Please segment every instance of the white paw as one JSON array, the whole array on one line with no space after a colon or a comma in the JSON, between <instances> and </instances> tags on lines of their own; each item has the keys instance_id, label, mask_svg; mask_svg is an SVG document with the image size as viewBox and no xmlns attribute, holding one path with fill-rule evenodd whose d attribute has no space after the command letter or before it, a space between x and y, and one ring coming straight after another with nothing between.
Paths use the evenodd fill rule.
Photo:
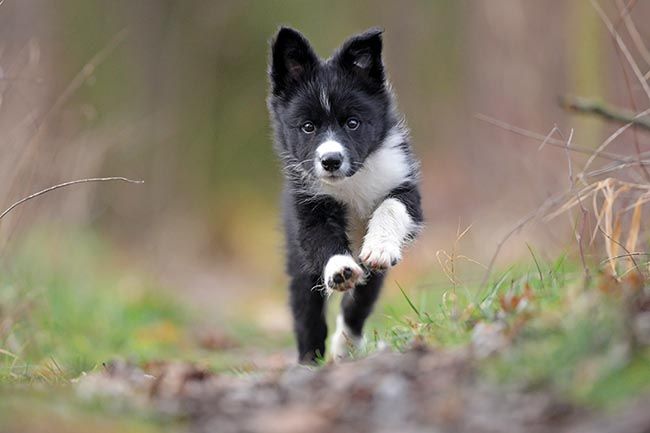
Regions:
<instances>
[{"instance_id":1,"label":"white paw","mask_svg":"<svg viewBox=\"0 0 650 433\"><path fill-rule=\"evenodd\" d=\"M400 245L384 240L379 240L367 237L363 244L359 258L361 261L367 268L377 270L384 270L396 265L401 259L401 250Z\"/></svg>"},{"instance_id":2,"label":"white paw","mask_svg":"<svg viewBox=\"0 0 650 433\"><path fill-rule=\"evenodd\" d=\"M350 255L335 255L329 259L325 267L323 276L326 288L330 291L345 291L353 288L359 283L363 281L364 271Z\"/></svg>"},{"instance_id":3,"label":"white paw","mask_svg":"<svg viewBox=\"0 0 650 433\"><path fill-rule=\"evenodd\" d=\"M330 352L334 361L337 362L343 361L349 359L362 350L365 342L363 336L355 336L345 324L342 316L340 314L337 318L337 324L336 331L332 336Z\"/></svg>"},{"instance_id":4,"label":"white paw","mask_svg":"<svg viewBox=\"0 0 650 433\"><path fill-rule=\"evenodd\" d=\"M405 243L409 234L414 230L414 224L404 204L395 198L388 198L377 207L368 223L368 228L363 243L359 258L367 268L378 270L388 269L402 259L401 248Z\"/></svg>"}]
</instances>

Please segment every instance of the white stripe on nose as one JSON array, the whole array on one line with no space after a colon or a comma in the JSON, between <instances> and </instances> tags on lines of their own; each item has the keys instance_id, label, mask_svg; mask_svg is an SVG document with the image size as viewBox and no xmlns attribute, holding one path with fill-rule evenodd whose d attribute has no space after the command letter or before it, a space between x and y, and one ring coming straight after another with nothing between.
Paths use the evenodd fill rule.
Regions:
<instances>
[{"instance_id":1,"label":"white stripe on nose","mask_svg":"<svg viewBox=\"0 0 650 433\"><path fill-rule=\"evenodd\" d=\"M324 155L330 153L337 153L344 154L344 148L339 142L332 140L327 140L318 146L316 150L317 155L320 159Z\"/></svg>"}]
</instances>

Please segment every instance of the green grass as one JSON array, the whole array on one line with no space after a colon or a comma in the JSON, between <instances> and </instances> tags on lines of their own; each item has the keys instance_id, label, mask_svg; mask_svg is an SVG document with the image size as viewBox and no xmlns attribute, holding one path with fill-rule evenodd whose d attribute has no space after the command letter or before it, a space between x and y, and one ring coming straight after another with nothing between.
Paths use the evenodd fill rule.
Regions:
<instances>
[{"instance_id":1,"label":"green grass","mask_svg":"<svg viewBox=\"0 0 650 433\"><path fill-rule=\"evenodd\" d=\"M135 271L96 235L78 231L55 233L42 230L29 236L0 266L0 419L16 419L32 403L56 419L64 412L63 420L78 416L97 431L151 431L159 422L152 414L130 413L119 422L112 419L106 409L88 402L78 402L67 384L82 372L99 368L104 361L121 357L139 363L151 360L187 359L235 375L247 374L252 368L240 352L208 352L201 349L191 334L195 321L185 307L153 281ZM487 287L422 281L422 291L388 280L386 294L366 328L370 351L385 343L401 351L417 340L438 347L459 347L471 344L476 324L501 322L512 342L505 350L477 363L484 380L530 388L550 388L574 401L599 407L612 407L650 389L650 349L629 346L624 295L598 290L599 278L584 289L581 269L564 256L549 264L539 260L532 249L529 263L512 266L495 276ZM293 343L283 337L267 338L245 321L231 327L243 347L266 351L284 349ZM54 404L47 397L53 389L60 398ZM76 430L77 423L58 430Z\"/></svg>"},{"instance_id":2,"label":"green grass","mask_svg":"<svg viewBox=\"0 0 650 433\"><path fill-rule=\"evenodd\" d=\"M233 370L246 361L231 352L205 350L201 348L196 335L198 325L214 325L209 323L202 323L190 314L186 306L155 282L134 270L127 260L115 254L106 242L89 232L72 231L60 233L55 230L40 230L29 236L0 266L0 384L21 384L34 382L65 383L81 374L100 368L103 362L118 358L140 363L151 360L187 360L206 365L217 371ZM260 342L259 331L244 323L237 323L228 329L237 341ZM272 339L266 339L265 344L272 344Z\"/></svg>"},{"instance_id":3,"label":"green grass","mask_svg":"<svg viewBox=\"0 0 650 433\"><path fill-rule=\"evenodd\" d=\"M174 301L160 291L150 282L122 269L100 240L87 233L72 233L53 237L42 233L32 235L2 268L0 279L0 308L3 324L0 330L0 345L4 350L0 358L0 382L17 382L34 380L65 381L95 368L99 363L118 356L126 356L136 361L171 355L184 345L182 331L187 321L187 315Z\"/></svg>"},{"instance_id":4,"label":"green grass","mask_svg":"<svg viewBox=\"0 0 650 433\"><path fill-rule=\"evenodd\" d=\"M386 283L390 289L391 284L397 287L394 295L383 302L377 314L371 318L369 325L396 348L407 346L414 335L435 346L448 347L463 345L470 342L474 325L480 321L493 322L502 313L499 298L503 296L521 295L527 286L536 295L536 308L551 308L560 300L563 289L570 283L575 283L576 270L563 256L541 270L540 264L513 266L497 275L487 287L479 288L468 286L436 283L431 285L424 284L425 289L414 291L402 286L396 281Z\"/></svg>"},{"instance_id":5,"label":"green grass","mask_svg":"<svg viewBox=\"0 0 650 433\"><path fill-rule=\"evenodd\" d=\"M650 348L633 348L626 325L628 320L623 284L615 288L618 293L605 293L598 289L599 277L587 287L583 287L583 275L579 267L563 256L550 264L540 263L534 255L528 266L515 266L496 276L488 287L481 289L457 286L430 292L412 293L399 286L399 294L387 302L380 313L371 322L371 344L382 340L399 350L410 346L414 340L423 341L436 347L451 347L471 344L474 326L480 322L502 324L511 343L505 350L480 362L478 366L487 380L528 388L547 387L575 402L601 407L614 406L650 390ZM510 307L519 297L523 298L517 308Z\"/></svg>"}]
</instances>

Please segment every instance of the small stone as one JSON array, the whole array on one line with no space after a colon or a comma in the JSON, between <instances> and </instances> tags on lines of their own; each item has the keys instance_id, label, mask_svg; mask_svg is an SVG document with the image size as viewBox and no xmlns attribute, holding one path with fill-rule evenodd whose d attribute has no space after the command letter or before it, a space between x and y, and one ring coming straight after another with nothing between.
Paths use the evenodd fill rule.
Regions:
<instances>
[{"instance_id":1,"label":"small stone","mask_svg":"<svg viewBox=\"0 0 650 433\"><path fill-rule=\"evenodd\" d=\"M478 322L474 328L472 334L472 345L475 355L479 358L486 358L504 349L508 344L508 339L505 334L505 325L500 322L495 322L491 323L485 322Z\"/></svg>"}]
</instances>

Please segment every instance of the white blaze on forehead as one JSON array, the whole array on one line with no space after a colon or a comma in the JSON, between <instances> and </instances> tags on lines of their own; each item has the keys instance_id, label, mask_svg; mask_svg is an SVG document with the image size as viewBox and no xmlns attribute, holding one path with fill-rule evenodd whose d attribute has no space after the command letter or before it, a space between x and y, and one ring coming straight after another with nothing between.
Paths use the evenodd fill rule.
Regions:
<instances>
[{"instance_id":1,"label":"white blaze on forehead","mask_svg":"<svg viewBox=\"0 0 650 433\"><path fill-rule=\"evenodd\" d=\"M331 109L329 99L329 97L326 89L322 89L319 96L320 96L320 100L321 104L325 110L325 111L329 113Z\"/></svg>"},{"instance_id":2,"label":"white blaze on forehead","mask_svg":"<svg viewBox=\"0 0 650 433\"><path fill-rule=\"evenodd\" d=\"M333 140L327 140L318 146L316 153L319 158L328 153L339 153L344 154L344 148L341 143Z\"/></svg>"}]
</instances>

